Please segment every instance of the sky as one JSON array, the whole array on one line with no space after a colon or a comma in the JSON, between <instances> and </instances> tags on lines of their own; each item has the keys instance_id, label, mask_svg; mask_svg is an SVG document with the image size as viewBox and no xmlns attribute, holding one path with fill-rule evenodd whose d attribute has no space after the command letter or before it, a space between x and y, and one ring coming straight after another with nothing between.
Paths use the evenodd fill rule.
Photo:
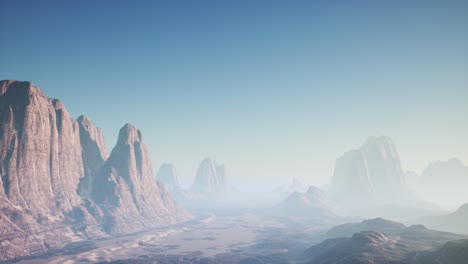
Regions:
<instances>
[{"instance_id":1,"label":"sky","mask_svg":"<svg viewBox=\"0 0 468 264\"><path fill-rule=\"evenodd\" d=\"M269 186L288 183L294 176L307 184L325 185L333 173L336 158L349 149L358 148L368 137L384 135L391 137L398 148L404 169L421 172L429 162L457 157L468 165L468 1L265 1L259 0L235 1L42 1L2 0L0 4L0 79L27 80L42 88L49 97L61 99L74 118L84 113L104 131L108 151L114 146L120 128L126 123L132 123L142 130L144 140L150 148L155 173L161 163L171 162L175 164L181 181L187 186L191 183L201 160L208 156L226 165L231 182L235 185L250 183L254 186Z\"/></svg>"}]
</instances>

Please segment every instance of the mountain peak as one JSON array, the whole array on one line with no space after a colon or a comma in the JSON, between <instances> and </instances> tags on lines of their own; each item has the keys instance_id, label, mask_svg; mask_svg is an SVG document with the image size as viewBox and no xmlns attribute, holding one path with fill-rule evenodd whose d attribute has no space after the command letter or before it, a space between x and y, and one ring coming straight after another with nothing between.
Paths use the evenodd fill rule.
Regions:
<instances>
[{"instance_id":1,"label":"mountain peak","mask_svg":"<svg viewBox=\"0 0 468 264\"><path fill-rule=\"evenodd\" d=\"M219 193L225 191L227 187L227 183L226 172L225 166L221 164L217 164L213 159L206 157L208 158L203 159L198 169L192 188L193 191L201 193Z\"/></svg>"},{"instance_id":2,"label":"mountain peak","mask_svg":"<svg viewBox=\"0 0 468 264\"><path fill-rule=\"evenodd\" d=\"M141 142L142 140L142 134L140 130L131 124L127 123L120 129L119 133L118 140L117 144L119 145L137 142Z\"/></svg>"},{"instance_id":3,"label":"mountain peak","mask_svg":"<svg viewBox=\"0 0 468 264\"><path fill-rule=\"evenodd\" d=\"M33 85L33 83L28 81L6 80L1 80L0 83L0 96L6 95L10 95L11 96L11 100L17 100L21 98L33 96L31 95L39 95L44 96L44 95L43 91L39 88Z\"/></svg>"}]
</instances>

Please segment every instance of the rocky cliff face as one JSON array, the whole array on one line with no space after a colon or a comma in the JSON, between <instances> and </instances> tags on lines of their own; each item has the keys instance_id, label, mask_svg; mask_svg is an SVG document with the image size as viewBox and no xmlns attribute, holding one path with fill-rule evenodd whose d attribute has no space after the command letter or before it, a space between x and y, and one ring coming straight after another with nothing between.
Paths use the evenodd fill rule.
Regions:
<instances>
[{"instance_id":1,"label":"rocky cliff face","mask_svg":"<svg viewBox=\"0 0 468 264\"><path fill-rule=\"evenodd\" d=\"M226 174L225 166L216 164L215 161L209 158L205 158L201 163L197 171L196 177L192 186L192 190L194 193L209 194L215 194L222 193L228 189L228 184Z\"/></svg>"},{"instance_id":2,"label":"rocky cliff face","mask_svg":"<svg viewBox=\"0 0 468 264\"><path fill-rule=\"evenodd\" d=\"M94 126L90 119L82 115L77 120L79 125L80 135L80 142L82 149L82 157L83 161L84 177L81 178L78 193L84 197L90 197L90 193L92 192L92 179L99 171L104 164L108 156L102 131L98 128Z\"/></svg>"},{"instance_id":3,"label":"rocky cliff face","mask_svg":"<svg viewBox=\"0 0 468 264\"><path fill-rule=\"evenodd\" d=\"M79 123L73 120L63 105L59 100L46 98L42 91L29 82L7 81L0 81L0 180L1 186L0 190L1 208L0 218L2 251L0 259L6 259L20 255L42 252L50 248L61 246L72 237L79 238L101 235L96 221L89 213L84 202L77 192L77 188L80 178L84 176L84 169L80 139Z\"/></svg>"},{"instance_id":4,"label":"rocky cliff face","mask_svg":"<svg viewBox=\"0 0 468 264\"><path fill-rule=\"evenodd\" d=\"M105 217L104 225L106 231L113 233L124 233L174 223L189 216L179 208L170 195L163 186L157 183L154 179L149 153L146 146L143 142L142 132L128 123L120 130L117 144L93 183L93 190L92 197L104 211Z\"/></svg>"},{"instance_id":5,"label":"rocky cliff face","mask_svg":"<svg viewBox=\"0 0 468 264\"><path fill-rule=\"evenodd\" d=\"M334 199L345 204L353 204L359 206L373 202L378 203L401 203L413 198L405 181L405 175L402 169L399 157L395 146L390 138L386 137L379 137L377 138L370 138L357 150L352 150L347 152L336 161L336 165L333 177L330 186L330 190Z\"/></svg>"},{"instance_id":6,"label":"rocky cliff face","mask_svg":"<svg viewBox=\"0 0 468 264\"><path fill-rule=\"evenodd\" d=\"M29 82L9 81L0 81L0 261L20 256L44 252L52 248L60 247L73 240L96 237L106 235L102 231L113 231L111 223L125 221L135 208L139 217L149 217L151 224L133 224L131 229L121 227L122 231L131 231L183 219L187 216L172 201L168 194L154 183L146 148L141 141L141 133L130 126L125 126L111 157L105 164L107 155L102 134L84 115L75 121L59 100L47 98L42 91ZM101 207L97 206L91 193L99 193L102 188L107 190L104 200L100 199ZM109 180L101 186L94 178ZM108 200L117 201L116 206L112 207ZM116 182L114 189L108 187L113 180Z\"/></svg>"}]
</instances>

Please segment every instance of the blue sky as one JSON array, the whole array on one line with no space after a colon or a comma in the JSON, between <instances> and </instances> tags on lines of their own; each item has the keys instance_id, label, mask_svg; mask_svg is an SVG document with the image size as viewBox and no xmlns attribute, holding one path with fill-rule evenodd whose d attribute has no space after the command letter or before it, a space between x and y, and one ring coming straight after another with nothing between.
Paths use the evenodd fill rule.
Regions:
<instances>
[{"instance_id":1,"label":"blue sky","mask_svg":"<svg viewBox=\"0 0 468 264\"><path fill-rule=\"evenodd\" d=\"M307 183L322 184L332 175L335 159L345 151L359 146L369 136L387 135L393 138L398 147L405 169L420 171L431 161L457 157L468 164L468 1L153 1L5 1L0 2L0 79L30 80L44 90L48 96L62 99L73 117L85 113L105 132L108 150L114 146L120 126L128 122L141 128L154 160L155 172L161 162L174 162L183 181L190 183L200 160L207 155L226 164L233 182L278 183L296 176Z\"/></svg>"}]
</instances>

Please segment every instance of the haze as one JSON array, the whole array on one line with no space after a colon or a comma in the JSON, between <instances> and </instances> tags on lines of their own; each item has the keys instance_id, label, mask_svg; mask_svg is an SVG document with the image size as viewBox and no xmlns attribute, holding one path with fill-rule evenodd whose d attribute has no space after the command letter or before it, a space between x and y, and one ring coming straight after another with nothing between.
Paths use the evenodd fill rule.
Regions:
<instances>
[{"instance_id":1,"label":"haze","mask_svg":"<svg viewBox=\"0 0 468 264\"><path fill-rule=\"evenodd\" d=\"M1 79L30 80L45 90L48 96L61 99L75 118L82 113L92 117L95 124L102 128L110 147L116 142L118 130L123 123L131 122L143 130L156 169L163 162L175 163L183 184L190 185L200 162L206 155L227 165L232 184L240 186L247 178L252 183L275 185L296 177L306 183L319 185L327 183L332 175L336 158L345 151L357 147L371 135L390 135L398 147L404 169L420 173L430 161L445 160L455 157L468 164L468 103L468 7L466 1L369 1L359 6L343 1L295 1L284 6L280 1L270 1L267 6L261 1L212 1L176 3L146 1L137 6L123 1L5 1L1 4L0 29Z\"/></svg>"}]
</instances>

